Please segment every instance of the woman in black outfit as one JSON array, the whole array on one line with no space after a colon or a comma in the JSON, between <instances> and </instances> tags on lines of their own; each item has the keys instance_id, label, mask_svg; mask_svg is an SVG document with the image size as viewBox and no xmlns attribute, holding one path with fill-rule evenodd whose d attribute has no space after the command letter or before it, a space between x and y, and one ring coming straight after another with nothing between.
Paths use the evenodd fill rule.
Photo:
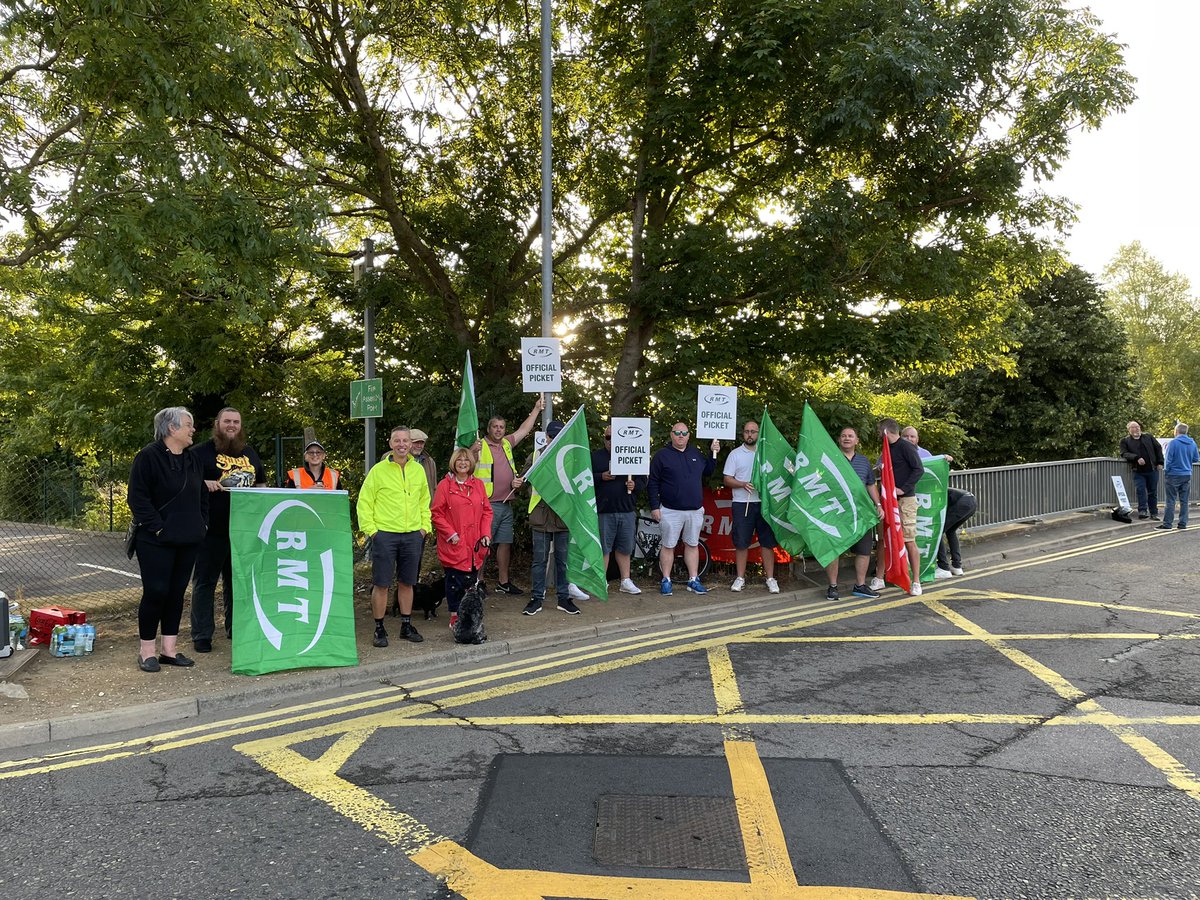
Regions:
<instances>
[{"instance_id":1,"label":"woman in black outfit","mask_svg":"<svg viewBox=\"0 0 1200 900\"><path fill-rule=\"evenodd\" d=\"M142 449L133 461L128 487L128 505L138 526L135 545L143 586L139 615L139 667L145 672L158 672L161 664L188 667L194 665L193 660L176 651L176 647L185 593L208 522L208 494L199 463L189 450L195 432L192 415L182 406L162 409L154 417L155 441ZM156 635L162 630L161 656L156 649Z\"/></svg>"}]
</instances>

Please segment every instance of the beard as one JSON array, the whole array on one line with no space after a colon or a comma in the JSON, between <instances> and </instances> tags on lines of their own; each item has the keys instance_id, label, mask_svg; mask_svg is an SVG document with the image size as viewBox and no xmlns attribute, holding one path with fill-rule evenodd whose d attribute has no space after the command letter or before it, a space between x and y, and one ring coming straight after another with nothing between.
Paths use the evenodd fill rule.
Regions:
<instances>
[{"instance_id":1,"label":"beard","mask_svg":"<svg viewBox=\"0 0 1200 900\"><path fill-rule=\"evenodd\" d=\"M239 455L246 446L246 442L243 429L239 428L238 432L231 438L220 432L214 427L212 438L216 449L218 453L226 455Z\"/></svg>"}]
</instances>

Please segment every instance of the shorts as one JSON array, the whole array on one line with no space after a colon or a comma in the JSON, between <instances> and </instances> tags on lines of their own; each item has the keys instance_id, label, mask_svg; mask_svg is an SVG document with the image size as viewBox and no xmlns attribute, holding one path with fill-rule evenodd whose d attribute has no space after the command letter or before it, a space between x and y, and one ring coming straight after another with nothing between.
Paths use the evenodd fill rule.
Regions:
<instances>
[{"instance_id":1,"label":"shorts","mask_svg":"<svg viewBox=\"0 0 1200 900\"><path fill-rule=\"evenodd\" d=\"M513 512L509 501L490 500L493 515L491 537L492 544L512 544L514 540L514 521Z\"/></svg>"},{"instance_id":2,"label":"shorts","mask_svg":"<svg viewBox=\"0 0 1200 900\"><path fill-rule=\"evenodd\" d=\"M661 545L662 549L673 549L681 539L686 546L698 546L704 515L703 507L693 510L676 510L660 507L661 519L660 523Z\"/></svg>"},{"instance_id":3,"label":"shorts","mask_svg":"<svg viewBox=\"0 0 1200 900\"><path fill-rule=\"evenodd\" d=\"M636 514L632 511L627 512L602 513L598 515L601 547L603 554L609 554L615 552L625 555L631 555L634 549L636 528Z\"/></svg>"},{"instance_id":4,"label":"shorts","mask_svg":"<svg viewBox=\"0 0 1200 900\"><path fill-rule=\"evenodd\" d=\"M854 555L859 556L870 556L874 547L875 537L875 530L873 528L868 530L864 536L851 548L850 548Z\"/></svg>"},{"instance_id":5,"label":"shorts","mask_svg":"<svg viewBox=\"0 0 1200 900\"><path fill-rule=\"evenodd\" d=\"M778 543L771 527L762 514L762 502L735 502L732 506L732 522L731 537L734 548L741 550L749 549L753 541L753 536L757 533L759 546L766 549L774 549Z\"/></svg>"},{"instance_id":6,"label":"shorts","mask_svg":"<svg viewBox=\"0 0 1200 900\"><path fill-rule=\"evenodd\" d=\"M395 574L395 580L404 585L414 585L418 579L422 547L422 539L419 531L399 533L380 530L372 538L372 582L374 586L386 588L391 586Z\"/></svg>"},{"instance_id":7,"label":"shorts","mask_svg":"<svg viewBox=\"0 0 1200 900\"><path fill-rule=\"evenodd\" d=\"M907 495L898 498L904 540L907 542L916 540L917 504L917 497Z\"/></svg>"}]
</instances>

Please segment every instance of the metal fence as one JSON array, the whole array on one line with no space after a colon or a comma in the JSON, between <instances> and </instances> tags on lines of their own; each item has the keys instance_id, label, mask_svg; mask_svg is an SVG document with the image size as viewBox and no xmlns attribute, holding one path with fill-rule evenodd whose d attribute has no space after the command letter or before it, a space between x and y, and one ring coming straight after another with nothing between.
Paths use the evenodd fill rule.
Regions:
<instances>
[{"instance_id":1,"label":"metal fence","mask_svg":"<svg viewBox=\"0 0 1200 900\"><path fill-rule=\"evenodd\" d=\"M1096 457L1019 465L952 471L950 481L952 487L970 492L977 497L978 511L963 530L977 531L991 526L1032 520L1055 514L1115 505L1117 500L1112 481L1114 475L1124 478L1127 493L1133 497L1128 464L1119 458Z\"/></svg>"}]
</instances>

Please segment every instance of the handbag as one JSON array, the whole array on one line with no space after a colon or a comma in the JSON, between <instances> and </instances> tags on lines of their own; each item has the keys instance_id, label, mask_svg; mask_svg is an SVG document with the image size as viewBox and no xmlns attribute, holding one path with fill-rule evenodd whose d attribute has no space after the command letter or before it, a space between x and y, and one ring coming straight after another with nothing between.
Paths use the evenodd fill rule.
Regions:
<instances>
[{"instance_id":1,"label":"handbag","mask_svg":"<svg viewBox=\"0 0 1200 900\"><path fill-rule=\"evenodd\" d=\"M137 532L140 526L137 522L131 521L127 529L125 537L125 551L127 558L132 559L135 554L136 540Z\"/></svg>"}]
</instances>

